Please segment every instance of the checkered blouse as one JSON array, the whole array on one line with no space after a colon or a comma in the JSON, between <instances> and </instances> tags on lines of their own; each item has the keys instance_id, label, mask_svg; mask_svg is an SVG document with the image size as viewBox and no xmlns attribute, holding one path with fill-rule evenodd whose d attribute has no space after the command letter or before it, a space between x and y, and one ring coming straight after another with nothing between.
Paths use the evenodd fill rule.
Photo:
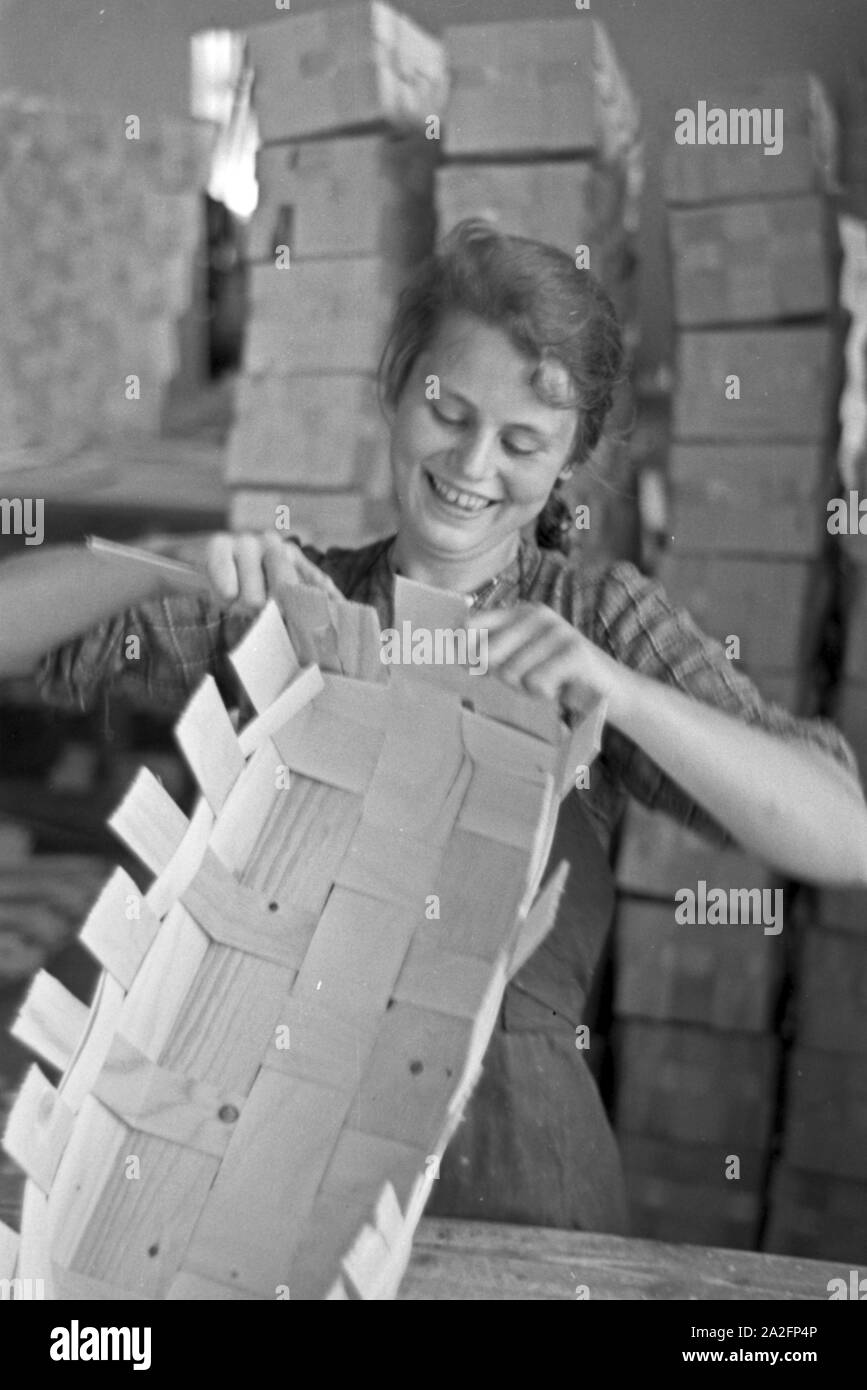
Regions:
<instances>
[{"instance_id":1,"label":"checkered blouse","mask_svg":"<svg viewBox=\"0 0 867 1390\"><path fill-rule=\"evenodd\" d=\"M516 559L485 595L479 607L503 606L523 600L545 603L620 662L785 739L801 739L827 751L858 779L856 758L838 730L826 720L797 718L781 706L765 701L751 681L728 661L720 644L702 633L687 612L672 605L661 586L627 562L580 563L523 539ZM117 695L175 717L203 676L211 672L228 698L238 698L227 656L257 614L238 604L225 611L207 597L173 596L140 605L105 622L44 657L36 676L42 697L50 703L87 710L103 694ZM628 738L609 726L583 802L606 846L629 793L648 808L660 810L723 846L732 842L727 833ZM382 627L392 626L392 536L358 549L304 550L350 599L376 607ZM130 661L125 655L131 634L140 637L140 657Z\"/></svg>"}]
</instances>

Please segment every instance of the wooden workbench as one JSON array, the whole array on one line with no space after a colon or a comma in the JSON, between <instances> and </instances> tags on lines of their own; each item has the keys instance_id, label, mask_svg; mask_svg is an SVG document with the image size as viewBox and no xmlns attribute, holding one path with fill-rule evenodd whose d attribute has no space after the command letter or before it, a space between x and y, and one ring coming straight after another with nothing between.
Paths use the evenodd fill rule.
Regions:
<instances>
[{"instance_id":1,"label":"wooden workbench","mask_svg":"<svg viewBox=\"0 0 867 1390\"><path fill-rule=\"evenodd\" d=\"M738 1301L783 1300L828 1300L828 1281L839 1276L848 1281L849 1268L829 1262L584 1233L481 1222L424 1219L418 1228L411 1263L399 1295L400 1300L547 1301L575 1301L580 1285L588 1288L590 1300L715 1300Z\"/></svg>"}]
</instances>

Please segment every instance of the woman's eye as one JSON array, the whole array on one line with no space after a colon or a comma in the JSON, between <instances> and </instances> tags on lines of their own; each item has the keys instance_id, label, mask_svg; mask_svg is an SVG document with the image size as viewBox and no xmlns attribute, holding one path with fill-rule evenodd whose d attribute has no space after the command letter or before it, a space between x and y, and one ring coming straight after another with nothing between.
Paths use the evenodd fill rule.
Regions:
<instances>
[{"instance_id":1,"label":"woman's eye","mask_svg":"<svg viewBox=\"0 0 867 1390\"><path fill-rule=\"evenodd\" d=\"M504 439L503 446L506 452L513 456L522 457L527 457L537 452L535 445Z\"/></svg>"},{"instance_id":2,"label":"woman's eye","mask_svg":"<svg viewBox=\"0 0 867 1390\"><path fill-rule=\"evenodd\" d=\"M431 401L431 409L436 418L442 423L449 425L456 426L461 425L464 421L464 417L459 413L450 411L439 403L435 401Z\"/></svg>"}]
</instances>

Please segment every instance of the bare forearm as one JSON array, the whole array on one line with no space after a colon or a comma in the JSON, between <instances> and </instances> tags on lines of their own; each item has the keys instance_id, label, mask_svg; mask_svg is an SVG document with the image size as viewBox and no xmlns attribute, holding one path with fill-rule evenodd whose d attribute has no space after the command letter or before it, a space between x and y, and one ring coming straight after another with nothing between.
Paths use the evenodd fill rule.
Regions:
<instances>
[{"instance_id":1,"label":"bare forearm","mask_svg":"<svg viewBox=\"0 0 867 1390\"><path fill-rule=\"evenodd\" d=\"M851 777L830 756L810 745L787 742L640 674L621 668L609 708L609 721L632 740L745 847L782 872L810 881L867 885L867 807Z\"/></svg>"},{"instance_id":2,"label":"bare forearm","mask_svg":"<svg viewBox=\"0 0 867 1390\"><path fill-rule=\"evenodd\" d=\"M82 546L65 546L47 549L6 562L0 568L0 678L30 674L42 656L51 649L86 632L99 621L156 596L162 591L158 578L103 563Z\"/></svg>"}]
</instances>

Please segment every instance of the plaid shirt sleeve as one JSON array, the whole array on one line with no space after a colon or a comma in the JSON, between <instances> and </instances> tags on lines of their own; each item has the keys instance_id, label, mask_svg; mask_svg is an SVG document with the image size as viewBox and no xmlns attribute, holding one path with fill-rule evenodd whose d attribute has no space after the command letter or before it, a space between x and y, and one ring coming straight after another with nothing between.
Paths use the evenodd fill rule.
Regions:
<instances>
[{"instance_id":1,"label":"plaid shirt sleeve","mask_svg":"<svg viewBox=\"0 0 867 1390\"><path fill-rule=\"evenodd\" d=\"M596 643L622 663L785 740L800 740L826 752L848 771L859 788L860 780L855 755L839 731L827 720L796 717L780 705L766 702L750 679L727 660L722 644L704 635L687 611L672 604L659 583L644 576L634 565L624 562L606 568L595 597L592 636ZM618 731L610 729L606 733L605 757L626 791L649 808L665 812L683 824L723 845L733 844L732 837L698 805L639 748Z\"/></svg>"},{"instance_id":2,"label":"plaid shirt sleeve","mask_svg":"<svg viewBox=\"0 0 867 1390\"><path fill-rule=\"evenodd\" d=\"M239 606L225 611L205 597L183 595L166 597L134 607L90 629L87 633L45 655L36 671L36 684L43 699L49 704L86 711L94 707L98 697L119 695L129 703L176 718L205 674L212 674L224 691L236 688L226 658L256 616L254 610Z\"/></svg>"}]
</instances>

